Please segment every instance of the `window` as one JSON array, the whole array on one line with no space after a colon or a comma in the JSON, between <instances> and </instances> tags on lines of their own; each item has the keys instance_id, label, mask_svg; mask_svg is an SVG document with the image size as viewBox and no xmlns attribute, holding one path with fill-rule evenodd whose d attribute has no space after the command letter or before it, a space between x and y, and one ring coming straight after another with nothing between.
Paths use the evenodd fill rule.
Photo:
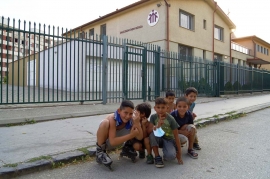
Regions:
<instances>
[{"instance_id":1,"label":"window","mask_svg":"<svg viewBox=\"0 0 270 179\"><path fill-rule=\"evenodd\" d=\"M266 54L266 48L264 48L264 54Z\"/></svg>"},{"instance_id":2,"label":"window","mask_svg":"<svg viewBox=\"0 0 270 179\"><path fill-rule=\"evenodd\" d=\"M266 50L267 53L265 54L270 55L268 53L268 49L266 49Z\"/></svg>"},{"instance_id":3,"label":"window","mask_svg":"<svg viewBox=\"0 0 270 179\"><path fill-rule=\"evenodd\" d=\"M192 55L192 47L186 46L184 45L180 45L179 43L179 53L181 57L191 57Z\"/></svg>"},{"instance_id":4,"label":"window","mask_svg":"<svg viewBox=\"0 0 270 179\"><path fill-rule=\"evenodd\" d=\"M260 52L260 45L257 44L257 51Z\"/></svg>"},{"instance_id":5,"label":"window","mask_svg":"<svg viewBox=\"0 0 270 179\"><path fill-rule=\"evenodd\" d=\"M93 28L89 30L89 38L93 38L94 36L94 28Z\"/></svg>"},{"instance_id":6,"label":"window","mask_svg":"<svg viewBox=\"0 0 270 179\"><path fill-rule=\"evenodd\" d=\"M214 34L215 39L222 41L223 41L223 28L220 27L215 25L215 29Z\"/></svg>"},{"instance_id":7,"label":"window","mask_svg":"<svg viewBox=\"0 0 270 179\"><path fill-rule=\"evenodd\" d=\"M214 61L222 61L222 55L218 54L214 54Z\"/></svg>"},{"instance_id":8,"label":"window","mask_svg":"<svg viewBox=\"0 0 270 179\"><path fill-rule=\"evenodd\" d=\"M203 59L206 59L206 52L207 51L203 50Z\"/></svg>"},{"instance_id":9,"label":"window","mask_svg":"<svg viewBox=\"0 0 270 179\"><path fill-rule=\"evenodd\" d=\"M80 40L81 39L84 39L84 32L81 32L79 35Z\"/></svg>"},{"instance_id":10,"label":"window","mask_svg":"<svg viewBox=\"0 0 270 179\"><path fill-rule=\"evenodd\" d=\"M206 29L206 20L203 20L203 28Z\"/></svg>"},{"instance_id":11,"label":"window","mask_svg":"<svg viewBox=\"0 0 270 179\"><path fill-rule=\"evenodd\" d=\"M192 15L188 13L181 10L180 11L180 26L184 28L191 29L189 30L194 30L194 15Z\"/></svg>"},{"instance_id":12,"label":"window","mask_svg":"<svg viewBox=\"0 0 270 179\"><path fill-rule=\"evenodd\" d=\"M104 25L101 25L100 30L100 34L102 38L105 34L106 36L106 24L102 24Z\"/></svg>"},{"instance_id":13,"label":"window","mask_svg":"<svg viewBox=\"0 0 270 179\"><path fill-rule=\"evenodd\" d=\"M261 51L259 52L263 53L263 47L261 45Z\"/></svg>"}]
</instances>

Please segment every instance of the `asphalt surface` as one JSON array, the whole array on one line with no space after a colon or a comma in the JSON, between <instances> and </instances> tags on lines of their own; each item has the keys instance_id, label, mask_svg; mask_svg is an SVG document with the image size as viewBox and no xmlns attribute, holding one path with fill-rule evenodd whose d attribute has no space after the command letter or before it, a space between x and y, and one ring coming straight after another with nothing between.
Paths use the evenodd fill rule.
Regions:
<instances>
[{"instance_id":1,"label":"asphalt surface","mask_svg":"<svg viewBox=\"0 0 270 179\"><path fill-rule=\"evenodd\" d=\"M185 165L178 165L176 161L170 162L165 162L165 168L159 169L152 165L145 164L145 160L139 159L136 163L132 163L129 159L124 158L117 161L118 155L112 155L114 162L112 166L114 171L110 172L107 168L94 162L87 162L82 164L72 165L59 169L49 170L44 171L19 177L21 179L45 179L49 178L54 179L67 179L71 178L82 179L86 178L93 179L114 178L123 179L132 178L136 179L145 178L151 179L164 178L205 178L209 179L214 178L225 179L229 178L246 179L266 179L270 178L270 145L269 140L270 132L269 128L270 116L269 118L270 110L269 108L252 113L237 119L229 120L205 127L198 130L198 134L202 150L198 151L199 159L191 159L186 153L187 147L182 147L182 157Z\"/></svg>"},{"instance_id":2,"label":"asphalt surface","mask_svg":"<svg viewBox=\"0 0 270 179\"><path fill-rule=\"evenodd\" d=\"M10 164L24 162L32 158L43 156L52 155L77 149L79 148L91 146L95 145L96 139L96 132L100 123L107 115L95 115L97 116L92 116L76 118L72 118L63 120L57 120L29 125L8 127L0 127L0 132L3 137L0 138L0 159L2 164ZM242 107L252 107L259 104L266 104L270 105L270 94L266 95L254 96L242 98L223 100L197 104L194 111L197 115L198 119L210 117L215 115L222 114L242 109ZM118 107L119 106L114 106L114 112ZM156 112L152 108L152 113Z\"/></svg>"}]
</instances>

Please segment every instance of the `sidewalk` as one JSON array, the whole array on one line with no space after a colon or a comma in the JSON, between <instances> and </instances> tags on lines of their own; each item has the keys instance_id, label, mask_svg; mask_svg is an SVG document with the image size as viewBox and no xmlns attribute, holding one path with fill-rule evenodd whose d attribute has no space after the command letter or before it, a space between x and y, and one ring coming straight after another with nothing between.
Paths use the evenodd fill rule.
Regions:
<instances>
[{"instance_id":1,"label":"sidewalk","mask_svg":"<svg viewBox=\"0 0 270 179\"><path fill-rule=\"evenodd\" d=\"M21 108L20 105L4 106L0 106L0 124L3 126L17 122L23 122L27 119L38 121L57 119L64 119L66 120L56 120L20 126L4 127L0 127L0 178L6 174L11 174L14 176L26 170L30 171L32 166L38 166L38 171L44 166L51 166L53 161L63 161L86 155L82 152L75 149L88 147L90 151L92 146L94 146L96 141L96 131L101 120L109 113L113 112L118 108L120 103L106 105L90 103L82 105L67 104L59 106L41 105L37 107L37 105L28 106L25 108ZM244 113L248 113L265 108L270 107L270 93L254 95L228 98L205 98L199 97L194 110L198 117L197 121L197 125L201 125L219 121L227 117L232 114ZM41 156L46 156L37 161L28 163L29 159ZM7 164L16 164L12 167L2 167ZM143 101L133 101L135 105ZM150 102L153 108L154 103ZM155 111L152 108L152 113ZM86 117L79 117L81 116L88 116ZM74 117L66 119L67 117ZM48 155L50 159L48 160Z\"/></svg>"},{"instance_id":2,"label":"sidewalk","mask_svg":"<svg viewBox=\"0 0 270 179\"><path fill-rule=\"evenodd\" d=\"M26 122L24 121L28 120L34 120L37 122L52 120L59 119L63 119L79 117L91 116L95 115L108 114L113 112L119 107L120 103L117 103L102 105L101 102L95 102L86 102L82 105L75 103L62 103L54 104L56 103L51 104L47 103L39 104L30 104L10 105L6 105L0 106L0 126L4 126L8 124L13 124ZM204 97L199 97L196 103L204 103L223 100L226 100L226 98ZM142 100L132 100L135 106L143 101ZM148 102L153 106L154 106L154 102Z\"/></svg>"}]
</instances>

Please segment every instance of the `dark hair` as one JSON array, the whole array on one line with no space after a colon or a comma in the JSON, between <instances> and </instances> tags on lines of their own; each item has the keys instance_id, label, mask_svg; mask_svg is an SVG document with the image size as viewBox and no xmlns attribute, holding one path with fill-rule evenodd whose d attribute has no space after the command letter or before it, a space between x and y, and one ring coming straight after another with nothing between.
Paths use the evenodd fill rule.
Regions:
<instances>
[{"instance_id":1,"label":"dark hair","mask_svg":"<svg viewBox=\"0 0 270 179\"><path fill-rule=\"evenodd\" d=\"M174 96L175 98L175 92L171 90L168 90L166 93L166 98L170 96Z\"/></svg>"},{"instance_id":2,"label":"dark hair","mask_svg":"<svg viewBox=\"0 0 270 179\"><path fill-rule=\"evenodd\" d=\"M185 94L187 96L191 93L193 92L194 93L197 95L198 95L198 90L197 92L196 88L192 87L190 87L186 89Z\"/></svg>"},{"instance_id":3,"label":"dark hair","mask_svg":"<svg viewBox=\"0 0 270 179\"><path fill-rule=\"evenodd\" d=\"M127 107L129 107L133 109L134 109L134 105L133 102L132 102L128 100L123 100L125 101L122 101L120 106L120 110L122 110Z\"/></svg>"},{"instance_id":4,"label":"dark hair","mask_svg":"<svg viewBox=\"0 0 270 179\"><path fill-rule=\"evenodd\" d=\"M150 116L151 112L151 105L149 103L143 102L145 103L142 103L136 106L135 109L141 113L144 113L146 118L148 118Z\"/></svg>"},{"instance_id":5,"label":"dark hair","mask_svg":"<svg viewBox=\"0 0 270 179\"><path fill-rule=\"evenodd\" d=\"M159 97L155 99L155 105L163 104L166 105L168 104L167 100L166 100L163 98Z\"/></svg>"},{"instance_id":6,"label":"dark hair","mask_svg":"<svg viewBox=\"0 0 270 179\"><path fill-rule=\"evenodd\" d=\"M188 99L184 97L179 97L176 101L176 105L180 102L186 102L188 106L189 104L190 106L190 103Z\"/></svg>"}]
</instances>

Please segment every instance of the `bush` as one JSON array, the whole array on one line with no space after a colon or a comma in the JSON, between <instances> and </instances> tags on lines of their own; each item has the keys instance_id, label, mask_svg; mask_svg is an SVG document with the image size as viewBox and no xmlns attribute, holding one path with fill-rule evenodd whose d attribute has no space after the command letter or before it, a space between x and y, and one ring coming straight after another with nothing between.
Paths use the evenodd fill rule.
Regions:
<instances>
[{"instance_id":1,"label":"bush","mask_svg":"<svg viewBox=\"0 0 270 179\"><path fill-rule=\"evenodd\" d=\"M197 86L198 93L211 94L213 93L213 90L210 84L208 84L206 80L203 78L202 77L199 81L198 88Z\"/></svg>"},{"instance_id":2,"label":"bush","mask_svg":"<svg viewBox=\"0 0 270 179\"><path fill-rule=\"evenodd\" d=\"M237 81L235 83L234 81L233 88L234 90L238 90L236 89L241 90L242 89L242 85Z\"/></svg>"},{"instance_id":3,"label":"bush","mask_svg":"<svg viewBox=\"0 0 270 179\"><path fill-rule=\"evenodd\" d=\"M224 87L224 91L228 93L232 92L234 90L233 86L229 80L225 85Z\"/></svg>"},{"instance_id":4,"label":"bush","mask_svg":"<svg viewBox=\"0 0 270 179\"><path fill-rule=\"evenodd\" d=\"M7 76L4 76L3 79L3 83L7 83Z\"/></svg>"},{"instance_id":5,"label":"bush","mask_svg":"<svg viewBox=\"0 0 270 179\"><path fill-rule=\"evenodd\" d=\"M183 81L179 80L178 82L178 86L181 91L182 89L183 94L188 87L189 87L189 83L184 80Z\"/></svg>"}]
</instances>

